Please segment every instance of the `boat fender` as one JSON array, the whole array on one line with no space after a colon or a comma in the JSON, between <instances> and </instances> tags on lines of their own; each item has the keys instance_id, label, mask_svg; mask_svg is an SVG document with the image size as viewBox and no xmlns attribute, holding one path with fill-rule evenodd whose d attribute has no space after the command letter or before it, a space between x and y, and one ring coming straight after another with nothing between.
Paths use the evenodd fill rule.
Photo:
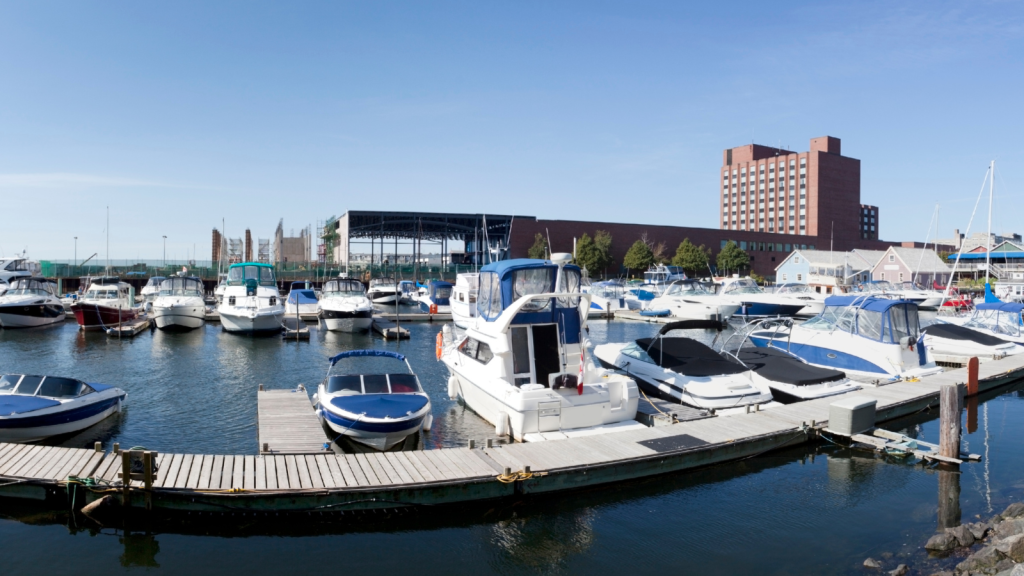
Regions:
<instances>
[{"instance_id":1,"label":"boat fender","mask_svg":"<svg viewBox=\"0 0 1024 576\"><path fill-rule=\"evenodd\" d=\"M311 398L311 402L313 407L315 408L318 406L319 402L318 397L318 393L314 393Z\"/></svg>"},{"instance_id":2,"label":"boat fender","mask_svg":"<svg viewBox=\"0 0 1024 576\"><path fill-rule=\"evenodd\" d=\"M438 308L437 304L431 304L429 308L429 313L432 314L437 314L438 312Z\"/></svg>"},{"instance_id":3,"label":"boat fender","mask_svg":"<svg viewBox=\"0 0 1024 576\"><path fill-rule=\"evenodd\" d=\"M495 427L495 432L496 436L503 437L508 435L507 425L508 415L504 412L499 412L498 418Z\"/></svg>"},{"instance_id":4,"label":"boat fender","mask_svg":"<svg viewBox=\"0 0 1024 576\"><path fill-rule=\"evenodd\" d=\"M436 356L437 360L440 360L443 354L444 340L442 332L438 332L436 338Z\"/></svg>"},{"instance_id":5,"label":"boat fender","mask_svg":"<svg viewBox=\"0 0 1024 576\"><path fill-rule=\"evenodd\" d=\"M458 393L458 384L457 380L454 376L450 376L448 380L448 395L451 400L456 400Z\"/></svg>"},{"instance_id":6,"label":"boat fender","mask_svg":"<svg viewBox=\"0 0 1024 576\"><path fill-rule=\"evenodd\" d=\"M424 418L422 424L422 429L425 431L430 431L432 426L433 418L432 414L427 414Z\"/></svg>"},{"instance_id":7,"label":"boat fender","mask_svg":"<svg viewBox=\"0 0 1024 576\"><path fill-rule=\"evenodd\" d=\"M445 324L442 328L443 338L445 343L450 343L452 340L452 333L451 328L449 324Z\"/></svg>"}]
</instances>

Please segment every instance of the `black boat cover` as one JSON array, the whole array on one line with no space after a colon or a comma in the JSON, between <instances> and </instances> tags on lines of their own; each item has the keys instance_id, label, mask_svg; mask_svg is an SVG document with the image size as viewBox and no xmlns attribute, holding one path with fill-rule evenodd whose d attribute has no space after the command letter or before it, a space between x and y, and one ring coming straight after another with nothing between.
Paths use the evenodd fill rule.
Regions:
<instances>
[{"instance_id":1,"label":"black boat cover","mask_svg":"<svg viewBox=\"0 0 1024 576\"><path fill-rule=\"evenodd\" d=\"M692 339L684 337L663 337L653 339L653 345L651 337L635 340L659 366L687 376L701 377L741 373L749 370L738 364L729 361L704 344Z\"/></svg>"},{"instance_id":2,"label":"black boat cover","mask_svg":"<svg viewBox=\"0 0 1024 576\"><path fill-rule=\"evenodd\" d=\"M743 348L737 354L739 359L757 373L768 380L798 386L806 386L841 380L846 377L845 372L809 365L795 358L783 351L770 348Z\"/></svg>"},{"instance_id":3,"label":"black boat cover","mask_svg":"<svg viewBox=\"0 0 1024 576\"><path fill-rule=\"evenodd\" d=\"M971 341L986 346L999 346L1010 342L991 335L985 334L969 328L952 324L942 323L937 323L922 329L926 334L935 337L956 340L962 340Z\"/></svg>"}]
</instances>

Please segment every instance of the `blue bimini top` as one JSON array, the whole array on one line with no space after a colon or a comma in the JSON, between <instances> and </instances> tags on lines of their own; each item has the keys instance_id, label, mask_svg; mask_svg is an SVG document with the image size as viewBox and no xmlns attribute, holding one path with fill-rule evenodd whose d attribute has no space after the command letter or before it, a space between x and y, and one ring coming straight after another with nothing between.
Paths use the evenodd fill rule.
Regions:
<instances>
[{"instance_id":1,"label":"blue bimini top","mask_svg":"<svg viewBox=\"0 0 1024 576\"><path fill-rule=\"evenodd\" d=\"M993 302L989 303L983 303L976 306L977 310L994 310L1011 313L1021 313L1024 309L1024 303L1010 302Z\"/></svg>"},{"instance_id":2,"label":"blue bimini top","mask_svg":"<svg viewBox=\"0 0 1024 576\"><path fill-rule=\"evenodd\" d=\"M335 397L329 401L336 408L354 414L370 418L382 419L386 418L395 419L402 419L421 410L430 401L425 395L417 394L364 394Z\"/></svg>"}]
</instances>

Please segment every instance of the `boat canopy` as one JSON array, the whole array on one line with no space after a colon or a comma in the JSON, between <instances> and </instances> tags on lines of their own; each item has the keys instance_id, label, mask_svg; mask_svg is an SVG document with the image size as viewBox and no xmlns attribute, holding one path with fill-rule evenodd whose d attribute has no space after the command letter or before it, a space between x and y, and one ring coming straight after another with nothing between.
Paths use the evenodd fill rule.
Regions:
<instances>
[{"instance_id":1,"label":"boat canopy","mask_svg":"<svg viewBox=\"0 0 1024 576\"><path fill-rule=\"evenodd\" d=\"M313 287L311 283L307 281L293 281L290 286L290 290L308 289L312 289Z\"/></svg>"},{"instance_id":2,"label":"boat canopy","mask_svg":"<svg viewBox=\"0 0 1024 576\"><path fill-rule=\"evenodd\" d=\"M1018 338L1024 335L1024 319L1022 319L1022 311L1024 311L1024 304L1015 302L993 302L978 304L974 313L970 319L964 326L968 328L979 328L992 331L999 335L1003 335Z\"/></svg>"},{"instance_id":3,"label":"boat canopy","mask_svg":"<svg viewBox=\"0 0 1024 576\"><path fill-rule=\"evenodd\" d=\"M44 278L36 277L28 278L22 277L13 280L10 284L8 291L5 295L13 295L24 294L22 295L35 294L44 296L56 293L52 281Z\"/></svg>"},{"instance_id":4,"label":"boat canopy","mask_svg":"<svg viewBox=\"0 0 1024 576\"><path fill-rule=\"evenodd\" d=\"M729 279L723 282L722 294L759 294L764 292L752 278L735 278Z\"/></svg>"},{"instance_id":5,"label":"boat canopy","mask_svg":"<svg viewBox=\"0 0 1024 576\"><path fill-rule=\"evenodd\" d=\"M991 303L983 303L976 306L976 310L995 310L1003 312L1014 313L1020 314L1024 309L1024 303L1012 302L993 302Z\"/></svg>"},{"instance_id":6,"label":"boat canopy","mask_svg":"<svg viewBox=\"0 0 1024 576\"><path fill-rule=\"evenodd\" d=\"M360 281L353 279L339 279L327 281L324 285L323 290L323 294L338 293L352 293L365 294L365 289L363 285Z\"/></svg>"},{"instance_id":7,"label":"boat canopy","mask_svg":"<svg viewBox=\"0 0 1024 576\"><path fill-rule=\"evenodd\" d=\"M406 357L404 355L394 352L383 350L352 350L348 351L342 352L330 358L330 361L332 366L342 359L356 357L388 357L396 359L400 361L405 361Z\"/></svg>"},{"instance_id":8,"label":"boat canopy","mask_svg":"<svg viewBox=\"0 0 1024 576\"><path fill-rule=\"evenodd\" d=\"M160 287L162 283L165 279L165 277L159 276L154 276L149 278L147 282L146 287Z\"/></svg>"},{"instance_id":9,"label":"boat canopy","mask_svg":"<svg viewBox=\"0 0 1024 576\"><path fill-rule=\"evenodd\" d=\"M530 259L513 259L490 263L482 267L479 274L479 294L477 300L477 314L488 322L494 322L505 309L524 296L555 292L555 285L559 267L548 260ZM580 315L578 309L581 278L580 267L570 264L563 267L565 297L546 299L529 302L522 307L510 324L558 324L566 343L578 343L580 339Z\"/></svg>"},{"instance_id":10,"label":"boat canopy","mask_svg":"<svg viewBox=\"0 0 1024 576\"><path fill-rule=\"evenodd\" d=\"M705 288L704 284L697 280L685 280L674 282L668 286L662 295L667 296L686 295L691 296L695 295L710 294L710 292Z\"/></svg>"},{"instance_id":11,"label":"boat canopy","mask_svg":"<svg viewBox=\"0 0 1024 576\"><path fill-rule=\"evenodd\" d=\"M160 296L171 296L202 295L203 289L203 285L199 278L195 277L171 277L163 280L160 285Z\"/></svg>"},{"instance_id":12,"label":"boat canopy","mask_svg":"<svg viewBox=\"0 0 1024 576\"><path fill-rule=\"evenodd\" d=\"M245 263L232 264L228 271L227 282L229 286L239 286L247 284L249 280L264 286L276 286L276 279L272 265L264 263L255 263L249 262Z\"/></svg>"},{"instance_id":13,"label":"boat canopy","mask_svg":"<svg viewBox=\"0 0 1024 576\"><path fill-rule=\"evenodd\" d=\"M430 282L428 288L431 302L439 306L446 306L450 304L450 299L453 287L451 283L444 281L435 280Z\"/></svg>"},{"instance_id":14,"label":"boat canopy","mask_svg":"<svg viewBox=\"0 0 1024 576\"><path fill-rule=\"evenodd\" d=\"M909 301L869 296L842 295L826 297L824 310L819 315L800 325L807 328L826 331L836 330L857 334L867 339L889 343L900 343L904 337L916 342L920 337L920 327L917 304Z\"/></svg>"},{"instance_id":15,"label":"boat canopy","mask_svg":"<svg viewBox=\"0 0 1024 576\"><path fill-rule=\"evenodd\" d=\"M296 290L294 289L289 292L287 302L291 304L301 305L304 304L316 304L318 301L315 293L313 290L301 289Z\"/></svg>"}]
</instances>

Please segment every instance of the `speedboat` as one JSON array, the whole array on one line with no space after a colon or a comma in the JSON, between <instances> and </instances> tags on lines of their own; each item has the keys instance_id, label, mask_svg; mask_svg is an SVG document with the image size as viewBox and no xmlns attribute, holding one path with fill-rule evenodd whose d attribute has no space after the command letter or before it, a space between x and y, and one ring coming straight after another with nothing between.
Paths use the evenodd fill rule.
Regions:
<instances>
[{"instance_id":1,"label":"speedboat","mask_svg":"<svg viewBox=\"0 0 1024 576\"><path fill-rule=\"evenodd\" d=\"M81 329L87 331L105 330L116 326L121 322L128 322L138 318L139 311L134 305L134 288L116 277L97 277L90 279L90 284L88 289L82 297L72 304L71 309Z\"/></svg>"},{"instance_id":2,"label":"speedboat","mask_svg":"<svg viewBox=\"0 0 1024 576\"><path fill-rule=\"evenodd\" d=\"M154 276L149 278L147 282L140 291L139 295L142 299L142 304L147 311L151 309L151 305L156 299L158 297L161 290L161 285L165 278L161 276Z\"/></svg>"},{"instance_id":3,"label":"speedboat","mask_svg":"<svg viewBox=\"0 0 1024 576\"><path fill-rule=\"evenodd\" d=\"M267 263L249 263L231 264L228 272L227 287L225 291L224 301L217 307L222 327L226 332L246 334L276 333L282 330L282 322L284 315L284 306L279 294L273 267Z\"/></svg>"},{"instance_id":4,"label":"speedboat","mask_svg":"<svg viewBox=\"0 0 1024 576\"><path fill-rule=\"evenodd\" d=\"M1024 311L1024 304L1017 302L992 302L978 304L973 312L965 321L956 323L978 332L996 337L1002 340L1024 345L1024 321L1021 316ZM948 323L949 317L937 317L937 319Z\"/></svg>"},{"instance_id":5,"label":"speedboat","mask_svg":"<svg viewBox=\"0 0 1024 576\"><path fill-rule=\"evenodd\" d=\"M916 283L911 281L904 282L891 286L891 291L902 299L912 301L918 304L919 309L925 309L930 310L935 309L941 305L943 301L943 291L925 289Z\"/></svg>"},{"instance_id":6,"label":"speedboat","mask_svg":"<svg viewBox=\"0 0 1024 576\"><path fill-rule=\"evenodd\" d=\"M774 400L769 386L762 381L755 381L750 369L739 362L733 361L697 340L683 336L666 337L669 332L687 329L721 329L721 323L713 320L685 320L665 324L654 338L641 338L629 343L609 343L596 346L593 353L605 366L625 371L627 375L633 377L644 392L671 401L720 412L760 405L766 408Z\"/></svg>"},{"instance_id":7,"label":"speedboat","mask_svg":"<svg viewBox=\"0 0 1024 576\"><path fill-rule=\"evenodd\" d=\"M740 306L739 314L745 317L762 317L793 316L807 305L802 302L795 302L792 298L782 295L765 293L752 278L731 277L723 279L721 283L722 287L719 293L723 300Z\"/></svg>"},{"instance_id":8,"label":"speedboat","mask_svg":"<svg viewBox=\"0 0 1024 576\"><path fill-rule=\"evenodd\" d=\"M415 282L410 280L403 280L398 283L398 287L400 294L400 304L412 305L418 302L419 298L419 292Z\"/></svg>"},{"instance_id":9,"label":"speedboat","mask_svg":"<svg viewBox=\"0 0 1024 576\"><path fill-rule=\"evenodd\" d=\"M227 274L218 274L218 283L215 287L214 292L215 303L218 305L222 303L224 294L227 288Z\"/></svg>"},{"instance_id":10,"label":"speedboat","mask_svg":"<svg viewBox=\"0 0 1024 576\"><path fill-rule=\"evenodd\" d=\"M367 293L367 297L375 304L395 304L400 300L401 296L395 279L386 277L371 279Z\"/></svg>"},{"instance_id":11,"label":"speedboat","mask_svg":"<svg viewBox=\"0 0 1024 576\"><path fill-rule=\"evenodd\" d=\"M65 319L64 307L56 292L56 287L54 283L44 278L34 277L21 277L14 280L8 290L0 298L0 326L7 328L35 327L62 323Z\"/></svg>"},{"instance_id":12,"label":"speedboat","mask_svg":"<svg viewBox=\"0 0 1024 576\"><path fill-rule=\"evenodd\" d=\"M339 437L343 437L381 451L390 449L422 429L429 430L432 421L430 400L405 357L395 352L376 350L352 350L339 353L330 359L330 367L313 400L317 414L323 424ZM351 358L367 358L396 360L405 363L406 372L360 373L331 374L339 361Z\"/></svg>"},{"instance_id":13,"label":"speedboat","mask_svg":"<svg viewBox=\"0 0 1024 576\"><path fill-rule=\"evenodd\" d=\"M311 282L303 281L292 282L285 305L285 315L293 318L296 314L300 315L316 315L318 312L318 298Z\"/></svg>"},{"instance_id":14,"label":"speedboat","mask_svg":"<svg viewBox=\"0 0 1024 576\"><path fill-rule=\"evenodd\" d=\"M165 278L160 285L160 291L151 306L151 315L157 327L162 330L172 331L177 330L186 331L202 327L205 323L206 306L203 296L203 285L200 279L196 277L178 277Z\"/></svg>"},{"instance_id":15,"label":"speedboat","mask_svg":"<svg viewBox=\"0 0 1024 576\"><path fill-rule=\"evenodd\" d=\"M457 275L456 282L453 288L450 304L453 323L460 328L466 328L477 315L477 302L479 282L479 273L463 273Z\"/></svg>"},{"instance_id":16,"label":"speedboat","mask_svg":"<svg viewBox=\"0 0 1024 576\"><path fill-rule=\"evenodd\" d=\"M453 289L453 285L448 282L437 280L433 280L428 283L426 296L420 297L419 302L421 312L429 314L447 314L451 313L451 297Z\"/></svg>"},{"instance_id":17,"label":"speedboat","mask_svg":"<svg viewBox=\"0 0 1024 576\"><path fill-rule=\"evenodd\" d=\"M318 305L318 315L320 320L329 331L353 332L362 332L370 329L372 323L373 309L372 303L366 296L363 284L358 280L347 278L339 278L330 280L324 283L322 293Z\"/></svg>"},{"instance_id":18,"label":"speedboat","mask_svg":"<svg viewBox=\"0 0 1024 576\"><path fill-rule=\"evenodd\" d=\"M720 322L728 321L740 308L740 304L730 300L726 300L706 290L703 284L695 280L675 281L666 288L662 295L655 298L649 302L648 308L652 310L668 310L671 316L683 320L712 320L716 319Z\"/></svg>"},{"instance_id":19,"label":"speedboat","mask_svg":"<svg viewBox=\"0 0 1024 576\"><path fill-rule=\"evenodd\" d=\"M588 351L589 339L585 328L590 295L580 293L580 269L570 263L572 255L555 253L550 260L514 259L490 263L480 268L477 316L461 335L456 335L447 324L438 338L438 357L449 368L448 397L461 399L464 404L493 425L498 436L509 435L517 441L543 441L643 427L634 420L639 395L636 383L630 377L599 367Z\"/></svg>"},{"instance_id":20,"label":"speedboat","mask_svg":"<svg viewBox=\"0 0 1024 576\"><path fill-rule=\"evenodd\" d=\"M12 257L0 258L0 280L11 283L16 279L37 276L41 276L41 268L39 262L31 261L23 257Z\"/></svg>"},{"instance_id":21,"label":"speedboat","mask_svg":"<svg viewBox=\"0 0 1024 576\"><path fill-rule=\"evenodd\" d=\"M924 342L930 355L944 355L988 357L996 359L1011 355L1024 353L1024 347L1018 344L982 331L976 330L968 323L962 326L948 323L935 323L923 329Z\"/></svg>"},{"instance_id":22,"label":"speedboat","mask_svg":"<svg viewBox=\"0 0 1024 576\"><path fill-rule=\"evenodd\" d=\"M688 279L681 267L675 266L663 265L659 264L650 267L644 274L644 284L647 289L652 290L657 295L674 282Z\"/></svg>"},{"instance_id":23,"label":"speedboat","mask_svg":"<svg viewBox=\"0 0 1024 576\"><path fill-rule=\"evenodd\" d=\"M119 388L101 384L87 383L75 379L52 376L10 374L0 376L0 442L35 442L51 437L81 431L120 411L127 393Z\"/></svg>"},{"instance_id":24,"label":"speedboat","mask_svg":"<svg viewBox=\"0 0 1024 576\"><path fill-rule=\"evenodd\" d=\"M920 329L917 305L911 302L874 296L845 295L827 297L825 308L821 314L801 324L795 324L788 319L762 322L752 328L746 336L755 346L781 349L813 365L844 371L848 376L878 381L882 379L893 380L928 376L942 371L928 357L923 335Z\"/></svg>"},{"instance_id":25,"label":"speedboat","mask_svg":"<svg viewBox=\"0 0 1024 576\"><path fill-rule=\"evenodd\" d=\"M629 307L627 303L626 294L622 284L613 281L593 282L586 291L590 296L591 300L589 313L602 315L607 314L611 314L617 311L628 311Z\"/></svg>"},{"instance_id":26,"label":"speedboat","mask_svg":"<svg viewBox=\"0 0 1024 576\"><path fill-rule=\"evenodd\" d=\"M794 314L797 316L815 316L821 313L824 308L824 302L827 296L816 291L811 287L806 284L799 284L790 283L777 286L773 294L783 295L797 301L804 303L804 307Z\"/></svg>"},{"instance_id":27,"label":"speedboat","mask_svg":"<svg viewBox=\"0 0 1024 576\"><path fill-rule=\"evenodd\" d=\"M786 403L809 400L842 394L860 389L860 385L853 381L842 371L811 365L801 358L776 348L743 347L737 350L723 353L732 357L752 371L752 380L769 386L775 398Z\"/></svg>"}]
</instances>

